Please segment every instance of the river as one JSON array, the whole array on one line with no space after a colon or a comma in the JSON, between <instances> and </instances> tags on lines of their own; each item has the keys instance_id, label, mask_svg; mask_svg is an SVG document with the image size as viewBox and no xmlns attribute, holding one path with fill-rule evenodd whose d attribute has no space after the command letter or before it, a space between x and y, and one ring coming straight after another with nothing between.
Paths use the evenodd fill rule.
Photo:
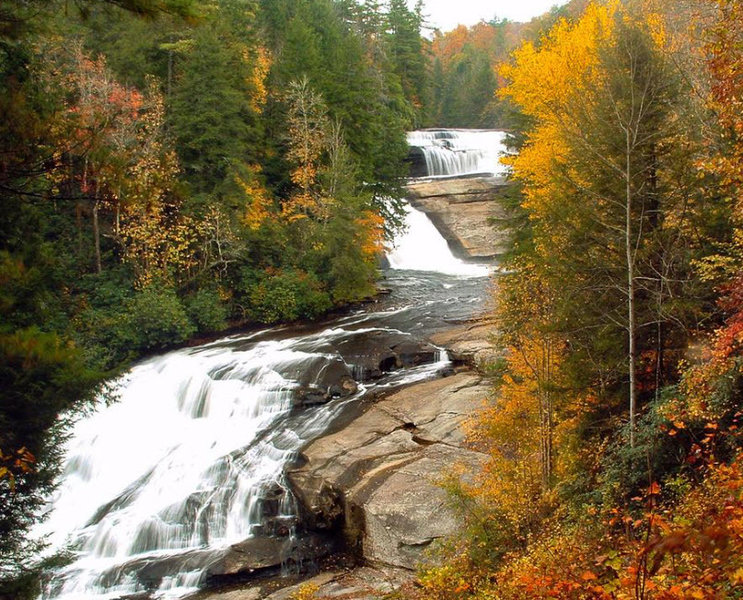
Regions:
<instances>
[{"instance_id":1,"label":"river","mask_svg":"<svg viewBox=\"0 0 743 600\"><path fill-rule=\"evenodd\" d=\"M368 394L432 377L449 365L446 353L425 344L427 336L481 312L488 296L489 266L466 263L454 257L442 237L424 214L408 206L408 230L390 251L382 285L390 290L376 302L333 319L309 325L271 328L228 337L194 348L181 349L141 362L116 383L117 402L101 406L77 422L67 446L63 477L48 506L48 517L37 533L55 549L70 547L73 561L48 575L42 598L105 600L140 594L158 598L180 598L203 586L209 564L229 546L258 535L302 536L299 511L284 472L297 460L303 447L349 413ZM411 132L409 142L431 155L437 176L499 170L495 158L501 150L501 135L487 132Z\"/></svg>"}]
</instances>

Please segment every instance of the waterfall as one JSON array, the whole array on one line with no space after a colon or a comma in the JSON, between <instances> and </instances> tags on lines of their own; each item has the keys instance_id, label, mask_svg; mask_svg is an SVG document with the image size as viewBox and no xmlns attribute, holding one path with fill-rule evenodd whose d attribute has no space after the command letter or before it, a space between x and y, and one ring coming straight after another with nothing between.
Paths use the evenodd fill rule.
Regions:
<instances>
[{"instance_id":1,"label":"waterfall","mask_svg":"<svg viewBox=\"0 0 743 600\"><path fill-rule=\"evenodd\" d=\"M433 272L468 277L486 277L489 273L489 269L486 265L467 263L455 257L452 253L446 241L427 216L421 211L407 204L405 219L405 232L395 240L393 248L386 255L392 269Z\"/></svg>"},{"instance_id":2,"label":"waterfall","mask_svg":"<svg viewBox=\"0 0 743 600\"><path fill-rule=\"evenodd\" d=\"M497 175L504 171L504 166L500 164L499 157L503 154L505 133L501 131L487 130L425 130L409 132L407 137L409 146L419 149L423 154L425 160L426 176L433 177L447 177L471 174Z\"/></svg>"},{"instance_id":3,"label":"waterfall","mask_svg":"<svg viewBox=\"0 0 743 600\"><path fill-rule=\"evenodd\" d=\"M307 443L321 435L345 409L375 387L389 388L429 378L449 362L444 352L434 362L385 374L373 382L351 381L365 378L370 345L382 335L388 344L441 328L448 320L465 318L483 302L480 277L488 275L488 267L458 261L426 215L409 206L406 214L407 230L390 253L391 279L397 281L399 300L392 299L390 310L353 312L316 331L291 337L284 329L269 329L219 340L199 347L179 350L140 363L116 383L117 401L108 404L102 397L95 409L77 422L66 445L66 457L59 486L47 506L46 519L34 533L49 544L51 551L71 549L72 561L46 575L42 597L46 600L109 600L140 594L163 599L180 598L202 588L211 565L233 545L264 536L292 539L298 529L298 508L285 474ZM326 404L302 403L307 391L327 391ZM348 393L330 393L330 384L340 379L354 383Z\"/></svg>"},{"instance_id":4,"label":"waterfall","mask_svg":"<svg viewBox=\"0 0 743 600\"><path fill-rule=\"evenodd\" d=\"M254 338L282 336L280 331L228 338L198 348L175 351L139 364L118 382L118 400L108 405L102 400L93 414L83 417L75 426L67 448L61 484L49 504L48 518L36 533L56 550L71 545L73 561L50 575L42 597L69 600L106 600L147 591L157 598L179 598L197 590L204 581L210 564L232 545L259 536L288 536L297 522L297 509L284 472L306 443L322 433L345 406L365 392L363 385L348 397L338 397L321 406L303 407L298 400L303 390L327 390L330 382L359 370L352 357L343 358L334 348L355 342L360 347L367 347L363 335L407 336L400 331L382 327L353 328L353 319L342 326L287 339L259 340ZM435 363L396 373L384 380L386 386L426 379L449 361L444 354ZM371 315L357 318L360 325Z\"/></svg>"}]
</instances>

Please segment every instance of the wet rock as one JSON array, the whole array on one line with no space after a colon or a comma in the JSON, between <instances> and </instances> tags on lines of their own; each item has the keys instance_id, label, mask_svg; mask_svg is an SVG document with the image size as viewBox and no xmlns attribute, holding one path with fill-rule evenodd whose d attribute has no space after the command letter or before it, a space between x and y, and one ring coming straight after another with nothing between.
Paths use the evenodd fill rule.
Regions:
<instances>
[{"instance_id":1,"label":"wet rock","mask_svg":"<svg viewBox=\"0 0 743 600\"><path fill-rule=\"evenodd\" d=\"M214 553L210 551L201 551L197 550L154 561L149 558L134 560L126 564L120 569L107 573L101 583L107 587L116 584L114 579L127 575L135 575L142 586L148 589L157 589L165 577L172 577L180 573L204 569L214 558ZM107 577L115 578L109 581Z\"/></svg>"},{"instance_id":2,"label":"wet rock","mask_svg":"<svg viewBox=\"0 0 743 600\"><path fill-rule=\"evenodd\" d=\"M380 378L384 374L405 367L414 366L434 362L437 355L437 349L429 344L419 341L404 333L386 330L382 331L374 330L336 342L336 349L343 356L346 363L352 365L354 378L358 381L368 381Z\"/></svg>"},{"instance_id":3,"label":"wet rock","mask_svg":"<svg viewBox=\"0 0 743 600\"><path fill-rule=\"evenodd\" d=\"M314 534L309 534L298 538L290 537L255 537L233 545L210 563L208 570L208 577L213 581L217 578L240 574L252 573L289 563L299 563L306 560L313 560L326 556L334 550L334 543L329 537Z\"/></svg>"},{"instance_id":4,"label":"wet rock","mask_svg":"<svg viewBox=\"0 0 743 600\"><path fill-rule=\"evenodd\" d=\"M426 177L428 174L428 170L424 152L420 147L411 147L407 158L409 177L415 178Z\"/></svg>"},{"instance_id":5,"label":"wet rock","mask_svg":"<svg viewBox=\"0 0 743 600\"><path fill-rule=\"evenodd\" d=\"M445 348L448 352L450 358L454 363L463 364L476 369L483 369L495 362L503 355L494 344L493 339L496 333L495 323L491 320L483 319L469 322L447 331L432 336L432 341L436 344Z\"/></svg>"},{"instance_id":6,"label":"wet rock","mask_svg":"<svg viewBox=\"0 0 743 600\"><path fill-rule=\"evenodd\" d=\"M322 357L314 361L310 361L301 372L295 373L295 377L300 383L300 387L295 390L294 397L295 405L302 407L321 405L334 398L347 397L357 392L359 386L352 376L351 371L346 363L340 359L329 360Z\"/></svg>"},{"instance_id":7,"label":"wet rock","mask_svg":"<svg viewBox=\"0 0 743 600\"><path fill-rule=\"evenodd\" d=\"M250 572L280 565L284 561L288 559L292 548L292 541L288 538L264 537L256 537L232 546L208 568L208 572L210 576L232 575L245 572Z\"/></svg>"},{"instance_id":8,"label":"wet rock","mask_svg":"<svg viewBox=\"0 0 743 600\"><path fill-rule=\"evenodd\" d=\"M405 341L392 346L392 350L395 354L401 366L407 368L435 362L439 355L438 349L428 344L421 344L409 341Z\"/></svg>"}]
</instances>

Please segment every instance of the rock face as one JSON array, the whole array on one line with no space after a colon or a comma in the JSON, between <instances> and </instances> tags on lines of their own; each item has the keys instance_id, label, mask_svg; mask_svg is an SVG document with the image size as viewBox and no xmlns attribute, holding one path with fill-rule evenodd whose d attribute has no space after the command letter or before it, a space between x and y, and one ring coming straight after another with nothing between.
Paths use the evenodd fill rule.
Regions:
<instances>
[{"instance_id":1,"label":"rock face","mask_svg":"<svg viewBox=\"0 0 743 600\"><path fill-rule=\"evenodd\" d=\"M472 177L416 180L408 183L407 187L409 200L413 206L425 212L449 244L454 254L463 259L485 260L496 258L508 249L511 236L511 219L508 212L498 198L504 194L509 185L503 177L476 176Z\"/></svg>"},{"instance_id":2,"label":"rock face","mask_svg":"<svg viewBox=\"0 0 743 600\"><path fill-rule=\"evenodd\" d=\"M343 528L349 544L372 566L413 569L426 559L425 551L433 542L456 531L460 523L449 506L447 493L436 484L452 466L462 465L464 473L474 473L481 467L484 456L463 447L463 422L481 406L490 391L477 374L461 373L451 377L427 382L402 390L379 402L340 431L317 440L304 451L305 464L288 475L308 514L308 520L317 530Z\"/></svg>"},{"instance_id":3,"label":"rock face","mask_svg":"<svg viewBox=\"0 0 743 600\"><path fill-rule=\"evenodd\" d=\"M456 364L462 364L477 369L482 369L485 365L494 363L501 355L493 345L492 340L496 333L495 322L491 319L475 319L456 328L447 330L433 335L430 340L438 346L446 347L450 358Z\"/></svg>"}]
</instances>

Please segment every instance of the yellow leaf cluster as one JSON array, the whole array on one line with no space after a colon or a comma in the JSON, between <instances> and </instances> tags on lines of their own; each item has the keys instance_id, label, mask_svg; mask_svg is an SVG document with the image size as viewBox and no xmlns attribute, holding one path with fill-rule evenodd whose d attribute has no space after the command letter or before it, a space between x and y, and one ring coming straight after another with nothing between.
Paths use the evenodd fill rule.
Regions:
<instances>
[{"instance_id":1,"label":"yellow leaf cluster","mask_svg":"<svg viewBox=\"0 0 743 600\"><path fill-rule=\"evenodd\" d=\"M245 213L243 219L245 224L249 229L254 231L260 228L271 216L272 199L269 193L259 180L259 176L261 169L259 165L251 165L247 168L249 173L247 177L236 176L236 181L244 193L247 201Z\"/></svg>"},{"instance_id":2,"label":"yellow leaf cluster","mask_svg":"<svg viewBox=\"0 0 743 600\"><path fill-rule=\"evenodd\" d=\"M365 260L369 261L374 260L384 249L384 218L372 211L368 210L363 212L361 216L355 220L356 230L360 249Z\"/></svg>"},{"instance_id":3,"label":"yellow leaf cluster","mask_svg":"<svg viewBox=\"0 0 743 600\"><path fill-rule=\"evenodd\" d=\"M570 165L569 150L581 132L580 115L591 102L591 90L600 89L605 76L600 67L600 49L613 41L615 19L619 8L619 3L613 1L603 5L591 4L577 23L560 21L543 40L539 48L528 42L514 53L514 62L501 67L501 74L510 83L500 91L501 96L515 102L525 114L533 118L536 124L521 152L507 160L515 177L526 184L524 205L533 220L550 223L550 211L559 210L559 197L554 194L555 182L568 182L572 189L588 186L583 175ZM560 239L552 239L553 246L560 247ZM550 235L559 235L555 230Z\"/></svg>"},{"instance_id":4,"label":"yellow leaf cluster","mask_svg":"<svg viewBox=\"0 0 743 600\"><path fill-rule=\"evenodd\" d=\"M267 48L260 46L255 50L254 56L246 50L243 53L243 59L253 67L247 83L251 91L250 102L251 107L255 112L260 114L263 110L268 97L268 89L266 81L272 65L272 59L270 53Z\"/></svg>"}]
</instances>

